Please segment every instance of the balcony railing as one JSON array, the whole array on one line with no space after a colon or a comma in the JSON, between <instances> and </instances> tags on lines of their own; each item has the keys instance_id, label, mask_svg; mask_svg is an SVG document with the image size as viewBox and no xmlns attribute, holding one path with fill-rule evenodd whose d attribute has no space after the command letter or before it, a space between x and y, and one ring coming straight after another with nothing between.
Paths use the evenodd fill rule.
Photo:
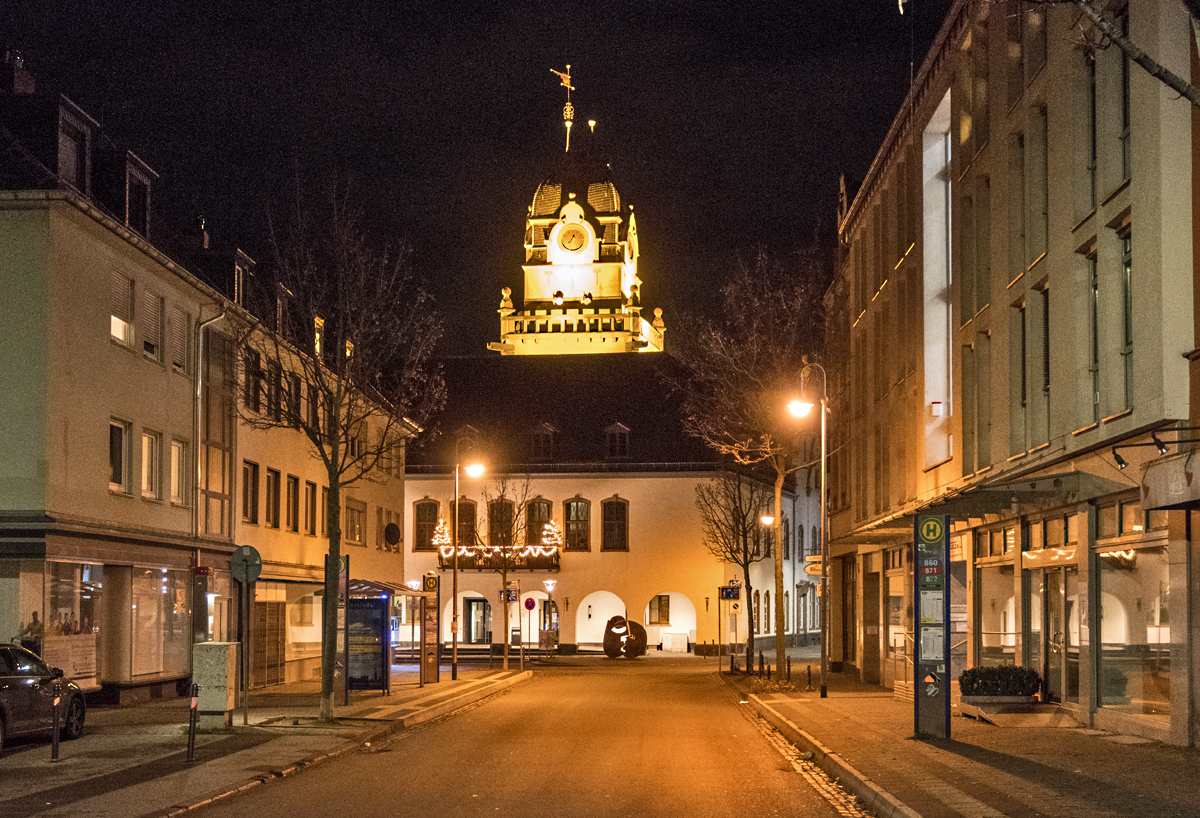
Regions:
<instances>
[{"instance_id":1,"label":"balcony railing","mask_svg":"<svg viewBox=\"0 0 1200 818\"><path fill-rule=\"evenodd\" d=\"M560 566L560 552L556 550L550 554L539 553L525 554L523 549L518 548L505 553L487 553L482 555L473 550L468 553L460 553L458 559L458 571L500 571L506 561L508 571L558 571ZM449 553L439 552L439 568L446 570L452 569L454 564L453 550L446 549Z\"/></svg>"}]
</instances>

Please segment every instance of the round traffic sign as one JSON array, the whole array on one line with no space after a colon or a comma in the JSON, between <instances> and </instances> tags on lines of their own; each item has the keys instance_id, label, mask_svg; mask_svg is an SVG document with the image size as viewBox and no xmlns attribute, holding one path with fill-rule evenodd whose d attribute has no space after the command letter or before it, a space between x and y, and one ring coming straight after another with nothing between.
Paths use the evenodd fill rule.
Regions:
<instances>
[{"instance_id":1,"label":"round traffic sign","mask_svg":"<svg viewBox=\"0 0 1200 818\"><path fill-rule=\"evenodd\" d=\"M246 545L235 548L231 556L231 567L234 578L243 583L253 582L260 576L262 568L262 560L260 554L254 547Z\"/></svg>"},{"instance_id":2,"label":"round traffic sign","mask_svg":"<svg viewBox=\"0 0 1200 818\"><path fill-rule=\"evenodd\" d=\"M531 598L527 598L524 603L526 610L532 611L536 607L536 603L535 599Z\"/></svg>"}]
</instances>

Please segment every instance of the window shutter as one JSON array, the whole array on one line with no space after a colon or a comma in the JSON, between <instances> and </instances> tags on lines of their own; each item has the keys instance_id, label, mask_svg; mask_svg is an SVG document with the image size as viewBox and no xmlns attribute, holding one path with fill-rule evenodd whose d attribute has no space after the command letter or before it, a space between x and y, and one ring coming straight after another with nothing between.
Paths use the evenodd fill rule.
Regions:
<instances>
[{"instance_id":1,"label":"window shutter","mask_svg":"<svg viewBox=\"0 0 1200 818\"><path fill-rule=\"evenodd\" d=\"M141 313L139 320L142 332L142 340L146 352L155 356L159 356L159 345L161 341L161 299L149 292L143 292L140 307Z\"/></svg>"},{"instance_id":2,"label":"window shutter","mask_svg":"<svg viewBox=\"0 0 1200 818\"><path fill-rule=\"evenodd\" d=\"M171 338L170 351L172 365L177 371L186 372L188 368L187 361L189 322L187 314L175 306L172 310Z\"/></svg>"},{"instance_id":3,"label":"window shutter","mask_svg":"<svg viewBox=\"0 0 1200 818\"><path fill-rule=\"evenodd\" d=\"M130 323L132 306L131 302L132 294L131 281L121 274L114 272L111 277L110 293L111 311L112 316L117 318L126 323Z\"/></svg>"}]
</instances>

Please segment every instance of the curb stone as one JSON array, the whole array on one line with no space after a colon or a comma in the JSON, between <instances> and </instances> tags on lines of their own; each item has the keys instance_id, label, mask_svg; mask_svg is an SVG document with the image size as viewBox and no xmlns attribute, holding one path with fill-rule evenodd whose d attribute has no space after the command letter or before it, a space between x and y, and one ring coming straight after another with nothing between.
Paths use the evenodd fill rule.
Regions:
<instances>
[{"instance_id":1,"label":"curb stone","mask_svg":"<svg viewBox=\"0 0 1200 818\"><path fill-rule=\"evenodd\" d=\"M371 744L480 700L532 678L533 670L526 670L482 688L473 689L439 703L425 710L421 710L368 731L329 752L303 759L286 768L260 774L239 785L219 790L191 802L152 813L146 818L175 818L207 805L250 789L266 782L294 775L324 761L332 759Z\"/></svg>"}]
</instances>

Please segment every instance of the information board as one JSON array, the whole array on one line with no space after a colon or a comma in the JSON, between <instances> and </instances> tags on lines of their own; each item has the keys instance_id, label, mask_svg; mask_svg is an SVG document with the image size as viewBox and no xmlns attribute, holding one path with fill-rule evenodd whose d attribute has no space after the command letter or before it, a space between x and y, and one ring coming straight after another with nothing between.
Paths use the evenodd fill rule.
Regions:
<instances>
[{"instance_id":1,"label":"information board","mask_svg":"<svg viewBox=\"0 0 1200 818\"><path fill-rule=\"evenodd\" d=\"M916 735L930 735L940 738L950 738L950 591L949 578L950 556L949 521L947 516L918 516L914 520L914 604L917 633L914 649L914 727Z\"/></svg>"},{"instance_id":2,"label":"information board","mask_svg":"<svg viewBox=\"0 0 1200 818\"><path fill-rule=\"evenodd\" d=\"M350 690L379 690L390 692L390 631L387 613L388 599L352 599L347 602L347 624L348 658L347 683Z\"/></svg>"},{"instance_id":3,"label":"information board","mask_svg":"<svg viewBox=\"0 0 1200 818\"><path fill-rule=\"evenodd\" d=\"M435 575L426 575L423 579L423 589L427 595L421 598L421 684L438 682L440 669L440 626L439 621L440 599L440 587L439 578Z\"/></svg>"}]
</instances>

